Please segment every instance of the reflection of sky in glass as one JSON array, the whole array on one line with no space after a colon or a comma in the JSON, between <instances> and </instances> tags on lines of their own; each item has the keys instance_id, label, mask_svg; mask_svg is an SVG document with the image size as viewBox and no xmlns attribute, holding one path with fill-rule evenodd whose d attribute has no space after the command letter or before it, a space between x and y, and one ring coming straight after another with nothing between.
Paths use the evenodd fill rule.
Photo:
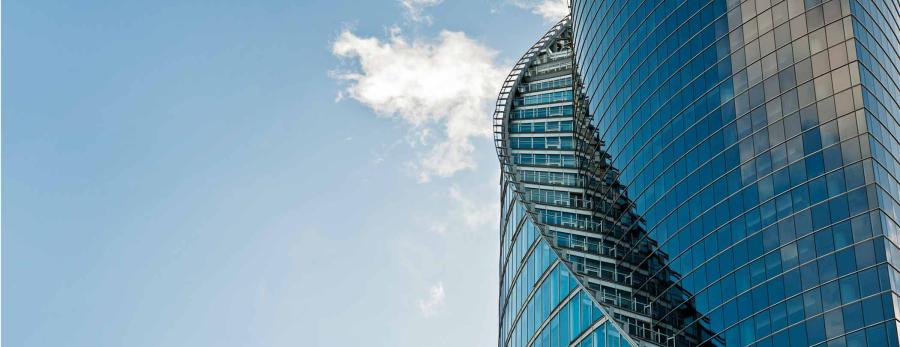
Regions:
<instances>
[{"instance_id":1,"label":"reflection of sky in glass","mask_svg":"<svg viewBox=\"0 0 900 347\"><path fill-rule=\"evenodd\" d=\"M624 185L623 195L632 201L653 248L668 256L660 274L638 284L640 288L660 290L655 306L664 337L674 337L675 345L690 345L713 339L728 345L811 345L828 340L830 344L897 345L894 311L879 308L892 306L895 269L890 264L897 249L897 194L894 174L897 161L888 148L896 148L896 119L900 109L890 95L900 77L896 68L883 69L897 64L897 39L871 39L896 26L897 18L880 15L890 6L880 2L759 2L661 3L617 2L593 3L575 1L575 21L587 28L576 39L577 56L594 118L616 169L614 178ZM693 305L700 316L686 318L678 305ZM872 317L861 322L857 319L859 308L869 306ZM669 273L678 273L674 285L667 285ZM622 35L616 30L623 29L643 35ZM643 243L628 253L640 254ZM618 14L594 18L593 13Z\"/></svg>"}]
</instances>

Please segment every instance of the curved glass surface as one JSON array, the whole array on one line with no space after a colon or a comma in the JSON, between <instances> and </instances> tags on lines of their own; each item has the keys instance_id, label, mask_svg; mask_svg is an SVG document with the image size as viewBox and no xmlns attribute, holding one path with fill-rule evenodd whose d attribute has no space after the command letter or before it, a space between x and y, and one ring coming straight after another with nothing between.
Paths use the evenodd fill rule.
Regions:
<instances>
[{"instance_id":1,"label":"curved glass surface","mask_svg":"<svg viewBox=\"0 0 900 347\"><path fill-rule=\"evenodd\" d=\"M615 255L613 267L600 266L599 284L617 283L616 288L635 296L645 295L646 303L609 306L613 320L636 342L669 346L713 345L718 346L897 346L900 303L900 120L900 6L896 0L724 0L702 1L573 0L571 9L575 68L574 115L584 114L596 140L585 141L587 158L575 160L589 191L604 198L594 202L591 219L564 213L542 213L544 224L568 222L580 228L602 218L605 229L595 235L557 233L554 247L598 248ZM567 261L587 268L598 263L576 258L567 253ZM538 191L536 200L558 198ZM598 157L606 157L600 164L583 162ZM596 296L605 302L606 290Z\"/></svg>"},{"instance_id":2,"label":"curved glass surface","mask_svg":"<svg viewBox=\"0 0 900 347\"><path fill-rule=\"evenodd\" d=\"M500 278L500 326L499 347L517 347L536 346L548 347L565 346L633 346L633 342L608 315L591 284L584 275L599 268L595 263L589 268L572 261L573 257L591 254L602 257L601 251L570 251L575 242L559 243L558 239L589 235L599 231L600 220L592 214L597 202L586 189L589 176L584 174L584 168L596 159L586 149L593 147L594 138L583 113L575 112L570 22L565 19L548 32L520 61L507 79L499 99L495 122L495 137L503 171ZM611 257L605 257L610 263L614 262Z\"/></svg>"}]
</instances>

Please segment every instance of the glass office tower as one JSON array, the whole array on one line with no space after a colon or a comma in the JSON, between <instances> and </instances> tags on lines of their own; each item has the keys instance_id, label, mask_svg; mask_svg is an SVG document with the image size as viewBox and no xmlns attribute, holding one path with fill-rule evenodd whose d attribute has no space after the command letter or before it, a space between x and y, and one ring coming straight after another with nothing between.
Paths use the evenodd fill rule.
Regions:
<instances>
[{"instance_id":1,"label":"glass office tower","mask_svg":"<svg viewBox=\"0 0 900 347\"><path fill-rule=\"evenodd\" d=\"M644 1L574 0L571 19L560 21L523 56L505 81L494 117L495 141L502 168L500 346L898 346L900 226L900 4L895 0L794 0Z\"/></svg>"},{"instance_id":2,"label":"glass office tower","mask_svg":"<svg viewBox=\"0 0 900 347\"><path fill-rule=\"evenodd\" d=\"M573 0L571 30L574 64L563 99L571 108L552 109L543 91L539 66L558 61L544 46L531 50L516 68L523 72L507 80L497 145L504 171L503 248L501 260L501 346L547 345L542 332L550 327L551 346L567 346L569 337L600 321L623 342L635 345L688 346L898 346L900 233L900 4L895 0L725 0L703 1ZM596 314L579 321L578 330L556 323L563 291L577 293ZM550 140L550 115L571 119L571 129L553 128L560 141ZM568 38L568 31L558 26L548 36ZM566 333L554 344L553 328ZM572 135L563 149L562 131ZM549 291L551 299L532 308Z\"/></svg>"},{"instance_id":3,"label":"glass office tower","mask_svg":"<svg viewBox=\"0 0 900 347\"><path fill-rule=\"evenodd\" d=\"M500 265L500 331L498 340L501 347L614 346L637 346L635 342L600 304L590 279L600 276L601 262L615 263L607 253L614 252L614 243L600 236L603 221L592 214L596 205L602 204L588 190L589 184L602 170L604 160L596 151L596 134L584 112L579 112L576 105L570 21L565 19L555 26L524 55L504 82L494 117L495 140L502 168L501 254Z\"/></svg>"}]
</instances>

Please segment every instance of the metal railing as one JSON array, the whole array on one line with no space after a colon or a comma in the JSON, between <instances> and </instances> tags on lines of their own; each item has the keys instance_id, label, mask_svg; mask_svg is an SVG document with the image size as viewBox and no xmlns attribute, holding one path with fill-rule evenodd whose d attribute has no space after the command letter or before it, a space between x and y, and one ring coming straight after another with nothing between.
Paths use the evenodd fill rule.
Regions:
<instances>
[{"instance_id":1,"label":"metal railing","mask_svg":"<svg viewBox=\"0 0 900 347\"><path fill-rule=\"evenodd\" d=\"M523 73L536 55L546 48L546 47L563 29L569 21L568 17L556 24L520 58L504 81L497 99L493 116L493 128L495 147L502 170L509 172L510 163L508 150L506 146L504 123L506 117L512 105L510 97L516 87L523 77Z\"/></svg>"}]
</instances>

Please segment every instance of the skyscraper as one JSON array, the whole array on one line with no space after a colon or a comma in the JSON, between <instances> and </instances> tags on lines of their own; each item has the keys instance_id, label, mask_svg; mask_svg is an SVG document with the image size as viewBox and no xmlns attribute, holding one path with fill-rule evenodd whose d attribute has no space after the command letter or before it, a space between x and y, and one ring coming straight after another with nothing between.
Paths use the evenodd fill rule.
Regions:
<instances>
[{"instance_id":1,"label":"skyscraper","mask_svg":"<svg viewBox=\"0 0 900 347\"><path fill-rule=\"evenodd\" d=\"M895 1L875 0L572 1L572 20L563 20L526 53L505 83L495 115L496 144L503 171L500 346L637 345L686 346L701 345L758 346L898 346L900 260L900 108L900 6ZM569 307L560 288L576 294L596 312L573 329L560 307ZM562 288L557 280L564 275L569 282Z\"/></svg>"},{"instance_id":2,"label":"skyscraper","mask_svg":"<svg viewBox=\"0 0 900 347\"><path fill-rule=\"evenodd\" d=\"M495 140L503 171L500 277L500 346L520 347L529 346L562 346L577 345L594 346L595 340L601 339L613 346L633 345L631 338L606 314L590 291L588 280L574 274L586 270L583 260L579 269L572 262L564 261L567 254L556 246L556 236L570 240L567 244L601 253L597 240L588 241L583 235L600 231L600 221L591 217L594 201L586 189L590 175L584 172L597 161L593 151L585 152L595 146L589 120L576 110L573 83L574 74L570 22L566 18L556 25L524 55L504 82L494 118ZM592 262L589 271L598 271L599 267Z\"/></svg>"}]
</instances>

